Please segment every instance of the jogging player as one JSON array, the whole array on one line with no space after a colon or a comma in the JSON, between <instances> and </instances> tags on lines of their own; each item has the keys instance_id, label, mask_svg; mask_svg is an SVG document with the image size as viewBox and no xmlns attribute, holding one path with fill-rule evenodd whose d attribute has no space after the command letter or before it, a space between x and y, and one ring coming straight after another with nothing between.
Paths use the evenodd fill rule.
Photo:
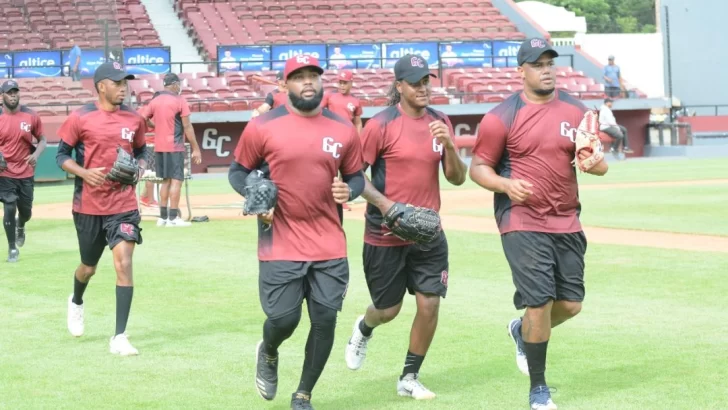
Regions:
<instances>
[{"instance_id":1,"label":"jogging player","mask_svg":"<svg viewBox=\"0 0 728 410\"><path fill-rule=\"evenodd\" d=\"M361 120L362 110L361 101L357 98L351 95L351 91L353 83L353 76L352 72L348 70L343 70L338 75L338 92L325 95L322 106L328 109L338 115L351 121L355 126L360 134L362 130L362 118Z\"/></svg>"},{"instance_id":2,"label":"jogging player","mask_svg":"<svg viewBox=\"0 0 728 410\"><path fill-rule=\"evenodd\" d=\"M286 104L288 97L286 86L286 81L284 80L282 71L278 71L276 74L276 79L278 84L276 89L270 92L266 95L265 102L260 106L252 111L251 118L254 118L279 106Z\"/></svg>"}]
</instances>

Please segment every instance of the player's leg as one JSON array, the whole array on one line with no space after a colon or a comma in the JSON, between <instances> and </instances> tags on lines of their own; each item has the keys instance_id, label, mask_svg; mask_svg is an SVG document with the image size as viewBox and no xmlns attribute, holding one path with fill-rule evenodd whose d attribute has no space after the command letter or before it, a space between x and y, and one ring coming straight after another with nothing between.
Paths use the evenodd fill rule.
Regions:
<instances>
[{"instance_id":1,"label":"player's leg","mask_svg":"<svg viewBox=\"0 0 728 410\"><path fill-rule=\"evenodd\" d=\"M8 255L7 262L13 263L18 262L19 256L19 252L16 245L16 227L17 199L16 201L10 202L4 202L4 212L3 223L8 243Z\"/></svg>"},{"instance_id":2,"label":"player's leg","mask_svg":"<svg viewBox=\"0 0 728 410\"><path fill-rule=\"evenodd\" d=\"M171 180L169 175L168 164L168 153L156 152L155 155L155 168L156 176L161 179L159 197L160 217L157 222L157 226L165 226L169 218L168 210L169 210L168 204Z\"/></svg>"},{"instance_id":3,"label":"player's leg","mask_svg":"<svg viewBox=\"0 0 728 410\"><path fill-rule=\"evenodd\" d=\"M585 294L584 277L585 262L584 261L587 245L586 237L582 231L577 233L561 234L555 235L556 253L556 260L557 264L555 273L556 293L556 299L553 304L551 318L552 329L580 313Z\"/></svg>"},{"instance_id":4,"label":"player's leg","mask_svg":"<svg viewBox=\"0 0 728 410\"><path fill-rule=\"evenodd\" d=\"M116 324L114 336L110 340L110 352L122 356L137 355L139 351L131 345L126 334L126 329L130 313L134 289L133 278L133 254L136 244L142 244L141 229L139 225L141 218L137 210L105 217L104 224L104 229L109 248L112 249L114 265L116 273Z\"/></svg>"},{"instance_id":5,"label":"player's leg","mask_svg":"<svg viewBox=\"0 0 728 410\"><path fill-rule=\"evenodd\" d=\"M328 361L334 342L337 314L342 308L349 281L349 267L347 258L341 258L327 261L314 262L304 280L307 297L307 305L311 325L305 349L305 357L300 382L297 390L292 397L292 409L301 410L312 408L310 404L312 392Z\"/></svg>"},{"instance_id":6,"label":"player's leg","mask_svg":"<svg viewBox=\"0 0 728 410\"><path fill-rule=\"evenodd\" d=\"M154 182L150 181L145 181L141 195L141 201L142 205L150 207L155 207L160 205L155 198L155 186Z\"/></svg>"},{"instance_id":7,"label":"player's leg","mask_svg":"<svg viewBox=\"0 0 728 410\"><path fill-rule=\"evenodd\" d=\"M24 245L26 237L25 224L32 218L32 207L34 196L34 182L32 176L31 178L27 178L20 181L21 185L17 202L18 216L16 223L16 238L15 242L18 247L22 247Z\"/></svg>"},{"instance_id":8,"label":"player's leg","mask_svg":"<svg viewBox=\"0 0 728 410\"><path fill-rule=\"evenodd\" d=\"M354 324L352 334L347 344L345 352L345 360L349 369L356 370L361 367L366 357L369 342L373 336L373 331L377 326L390 322L399 314L407 285L407 277L404 271L409 246L398 246L390 247L370 245L365 243L363 249L363 266L366 280L372 302L368 307L364 315L359 316Z\"/></svg>"},{"instance_id":9,"label":"player's leg","mask_svg":"<svg viewBox=\"0 0 728 410\"><path fill-rule=\"evenodd\" d=\"M407 396L417 399L432 399L437 396L422 384L419 378L420 369L436 332L439 313L440 299L446 297L449 272L448 243L444 234L434 243L429 245L412 246L407 258L407 264L406 268L410 293L414 293L417 305L417 310L410 333L410 342L403 370L397 385L398 395Z\"/></svg>"},{"instance_id":10,"label":"player's leg","mask_svg":"<svg viewBox=\"0 0 728 410\"><path fill-rule=\"evenodd\" d=\"M182 183L184 179L184 157L185 153L181 152L168 153L172 169L171 180L169 194L169 219L166 227L186 227L191 225L191 223L183 220L180 215L179 204L180 200Z\"/></svg>"},{"instance_id":11,"label":"player's leg","mask_svg":"<svg viewBox=\"0 0 728 410\"><path fill-rule=\"evenodd\" d=\"M622 142L623 148L623 152L626 153L634 153L632 152L634 151L629 148L628 135L626 127L625 127L621 125L618 126L623 136Z\"/></svg>"},{"instance_id":12,"label":"player's leg","mask_svg":"<svg viewBox=\"0 0 728 410\"><path fill-rule=\"evenodd\" d=\"M619 147L621 142L624 137L622 133L618 127L612 126L603 130L603 132L610 136L613 140L610 147L610 152L615 153L619 152Z\"/></svg>"},{"instance_id":13,"label":"player's leg","mask_svg":"<svg viewBox=\"0 0 728 410\"><path fill-rule=\"evenodd\" d=\"M73 217L78 239L81 262L74 272L73 293L69 296L67 304L67 326L70 333L77 337L83 335L85 326L84 317L84 303L83 296L91 278L96 272L96 268L106 246L106 239L103 232L102 217L93 215L80 214L74 212Z\"/></svg>"},{"instance_id":14,"label":"player's leg","mask_svg":"<svg viewBox=\"0 0 728 410\"><path fill-rule=\"evenodd\" d=\"M279 356L278 351L279 346L292 335L299 323L301 316L304 293L304 282L303 278L308 270L310 264L302 262L276 261L260 261L259 266L259 296L262 308L267 317L263 327L263 339L256 345L256 389L261 397L267 400L271 400L276 396L278 380L277 373Z\"/></svg>"},{"instance_id":15,"label":"player's leg","mask_svg":"<svg viewBox=\"0 0 728 410\"><path fill-rule=\"evenodd\" d=\"M551 332L551 310L553 302L556 298L555 272L556 266L556 249L553 234L534 232L511 232L501 236L504 252L510 266L515 287L514 304L517 309L525 309L522 320L514 319L509 325L509 332L516 345L518 367L524 373L529 375L531 383L529 399L533 410L549 410L557 408L552 400L545 379L545 369L548 343Z\"/></svg>"}]
</instances>

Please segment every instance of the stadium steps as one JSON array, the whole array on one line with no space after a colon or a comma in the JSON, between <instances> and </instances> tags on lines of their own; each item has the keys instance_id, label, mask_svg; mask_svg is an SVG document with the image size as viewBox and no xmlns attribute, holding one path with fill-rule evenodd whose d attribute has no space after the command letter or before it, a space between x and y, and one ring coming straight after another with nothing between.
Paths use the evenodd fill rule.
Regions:
<instances>
[{"instance_id":1,"label":"stadium steps","mask_svg":"<svg viewBox=\"0 0 728 410\"><path fill-rule=\"evenodd\" d=\"M157 31L163 44L171 49L171 62L199 63L197 64L185 64L181 70L179 65L172 65L172 71L177 73L182 72L208 72L208 67L204 62L175 12L173 4L167 1L153 0L141 0L141 2L146 8L151 22Z\"/></svg>"}]
</instances>

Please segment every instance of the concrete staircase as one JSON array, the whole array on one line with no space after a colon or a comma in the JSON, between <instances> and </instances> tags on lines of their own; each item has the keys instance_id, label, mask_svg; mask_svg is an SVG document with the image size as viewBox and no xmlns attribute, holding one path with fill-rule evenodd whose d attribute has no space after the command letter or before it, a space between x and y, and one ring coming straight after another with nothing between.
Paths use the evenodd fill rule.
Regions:
<instances>
[{"instance_id":1,"label":"concrete staircase","mask_svg":"<svg viewBox=\"0 0 728 410\"><path fill-rule=\"evenodd\" d=\"M209 67L205 64L183 26L182 22L176 14L172 0L141 0L141 3L145 6L151 22L158 33L161 41L166 46L170 47L171 53L171 62L176 63L193 63L191 64L172 64L172 72L178 73L183 72L207 72Z\"/></svg>"}]
</instances>

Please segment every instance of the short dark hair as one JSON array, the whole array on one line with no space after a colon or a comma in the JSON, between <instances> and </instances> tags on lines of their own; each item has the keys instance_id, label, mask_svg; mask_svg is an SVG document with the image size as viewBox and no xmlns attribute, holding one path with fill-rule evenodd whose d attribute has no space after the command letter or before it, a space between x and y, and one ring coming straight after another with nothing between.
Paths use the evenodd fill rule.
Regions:
<instances>
[{"instance_id":1,"label":"short dark hair","mask_svg":"<svg viewBox=\"0 0 728 410\"><path fill-rule=\"evenodd\" d=\"M604 103L606 103L604 104L609 103L614 101L610 98L605 98Z\"/></svg>"}]
</instances>

